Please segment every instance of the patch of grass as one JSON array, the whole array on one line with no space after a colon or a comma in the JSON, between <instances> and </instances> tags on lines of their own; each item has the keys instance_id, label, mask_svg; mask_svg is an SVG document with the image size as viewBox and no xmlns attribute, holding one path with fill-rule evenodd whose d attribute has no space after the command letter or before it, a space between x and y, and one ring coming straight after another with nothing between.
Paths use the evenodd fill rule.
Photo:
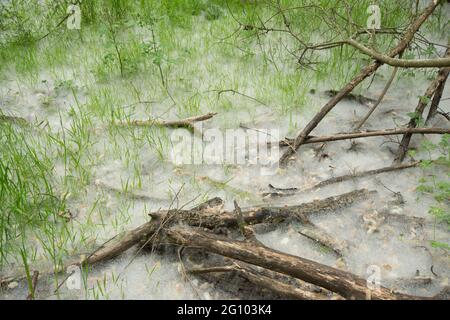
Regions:
<instances>
[{"instance_id":1,"label":"patch of grass","mask_svg":"<svg viewBox=\"0 0 450 320\"><path fill-rule=\"evenodd\" d=\"M422 143L421 150L426 152L428 154L429 160L422 161L421 166L423 170L423 176L420 180L416 190L421 194L428 194L432 196L434 200L434 204L430 206L428 213L434 217L436 225L439 224L446 226L450 235L450 208L449 204L450 200L450 185L449 181L450 175L450 135L446 134L442 138L438 144L431 143L430 141L426 140ZM446 176L436 175L434 171L437 166L444 167L447 174ZM448 244L440 241L433 240L433 246L448 249ZM436 153L439 155L437 161L431 161L433 156L432 153ZM410 156L415 156L411 152ZM448 242L450 237L445 241Z\"/></svg>"},{"instance_id":2,"label":"patch of grass","mask_svg":"<svg viewBox=\"0 0 450 320\"><path fill-rule=\"evenodd\" d=\"M65 200L56 192L53 169L53 162L38 139L33 139L27 129L17 128L10 124L0 122L0 209L1 213L0 218L0 267L11 260L17 251L18 246L24 243L28 249L28 239L36 237L41 230L48 227L54 231L65 223L58 214L65 211Z\"/></svg>"}]
</instances>

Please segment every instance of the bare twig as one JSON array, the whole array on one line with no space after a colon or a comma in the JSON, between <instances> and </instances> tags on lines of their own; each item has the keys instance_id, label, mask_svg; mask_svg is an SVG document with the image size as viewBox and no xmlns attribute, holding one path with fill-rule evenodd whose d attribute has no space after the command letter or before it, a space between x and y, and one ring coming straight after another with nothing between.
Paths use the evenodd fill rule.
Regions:
<instances>
[{"instance_id":1,"label":"bare twig","mask_svg":"<svg viewBox=\"0 0 450 320\"><path fill-rule=\"evenodd\" d=\"M359 130L375 110L381 103L383 100L388 90L396 76L399 67L395 67L393 71L391 76L386 84L376 103L374 104L370 110L365 116L357 125L354 130Z\"/></svg>"}]
</instances>

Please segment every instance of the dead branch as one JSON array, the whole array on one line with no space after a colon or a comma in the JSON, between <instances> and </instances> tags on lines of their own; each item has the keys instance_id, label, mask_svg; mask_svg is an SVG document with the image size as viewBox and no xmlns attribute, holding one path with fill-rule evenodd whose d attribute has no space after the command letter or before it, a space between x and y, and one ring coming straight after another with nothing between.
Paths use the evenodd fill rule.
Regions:
<instances>
[{"instance_id":1,"label":"dead branch","mask_svg":"<svg viewBox=\"0 0 450 320\"><path fill-rule=\"evenodd\" d=\"M104 261L108 260L117 256L139 243L143 239L145 239L156 233L158 229L158 224L156 224L152 221L150 221L128 232L122 237L110 242L106 245L101 247L89 256L78 263L74 263L77 265L89 265L91 266Z\"/></svg>"},{"instance_id":2,"label":"dead branch","mask_svg":"<svg viewBox=\"0 0 450 320\"><path fill-rule=\"evenodd\" d=\"M347 207L359 200L368 198L373 192L363 189L350 192L321 200L317 200L295 206L272 207L266 206L246 209L242 209L242 217L246 225L253 225L265 223L279 223L289 219L294 219L304 223L309 223L308 215L324 212L332 212ZM238 228L238 219L235 212L224 211L215 209L211 210L189 210L173 210L148 213L153 219L161 219L167 215L176 215L177 219L190 226L199 227L210 229L227 228Z\"/></svg>"},{"instance_id":3,"label":"dead branch","mask_svg":"<svg viewBox=\"0 0 450 320\"><path fill-rule=\"evenodd\" d=\"M135 193L130 191L124 191L120 188L117 188L102 181L98 180L95 181L95 186L107 192L110 192L116 194L125 198L128 198L132 200L143 201L151 201L155 202L160 201L166 201L166 199L148 196L144 194Z\"/></svg>"},{"instance_id":4,"label":"dead branch","mask_svg":"<svg viewBox=\"0 0 450 320\"><path fill-rule=\"evenodd\" d=\"M417 161L412 163L406 164L402 164L394 166L390 166L377 169L359 172L349 174L341 176L328 179L317 184L312 187L302 191L309 191L333 184L364 177L395 171L415 167L419 165L421 161Z\"/></svg>"},{"instance_id":5,"label":"dead branch","mask_svg":"<svg viewBox=\"0 0 450 320\"><path fill-rule=\"evenodd\" d=\"M218 114L216 113L208 113L208 114L197 116L190 117L185 119L177 120L160 120L156 119L142 120L137 120L121 121L113 124L123 126L160 126L174 128L186 128L190 130L195 130L193 125L195 122L199 122L203 121L208 120Z\"/></svg>"},{"instance_id":6,"label":"dead branch","mask_svg":"<svg viewBox=\"0 0 450 320\"><path fill-rule=\"evenodd\" d=\"M164 224L171 225L175 223L183 223L190 226L207 228L213 230L223 228L238 228L238 219L234 211L228 212L223 211L223 200L219 198L213 198L189 210L170 210L148 213L152 220L122 235L117 235L109 241L101 246L91 254L80 261L68 261L61 270L66 270L69 266L74 265L83 266L87 265L92 266L116 257L136 245L157 234L161 231L161 223L156 223L153 221L164 221ZM333 211L350 205L356 201L367 198L371 193L369 190L361 189L337 196L302 204L297 206L283 207L264 207L245 209L241 212L246 225L253 225L265 223L275 224L290 219L296 219L305 223L309 221L307 216L316 213ZM14 281L20 281L26 279L26 275L20 274L13 276L0 278L0 283L1 287L5 286ZM41 272L41 277L44 275L53 274L54 271Z\"/></svg>"},{"instance_id":7,"label":"dead branch","mask_svg":"<svg viewBox=\"0 0 450 320\"><path fill-rule=\"evenodd\" d=\"M189 229L179 226L175 226L163 231L168 239L179 245L200 248L210 252L258 266L277 272L282 273L327 289L337 293L348 299L365 299L368 295L373 299L419 299L416 297L393 292L386 288L382 287L376 290L370 290L367 286L366 280L350 273L343 271L306 259L279 252L258 244L241 241L232 240L199 230Z\"/></svg>"},{"instance_id":8,"label":"dead branch","mask_svg":"<svg viewBox=\"0 0 450 320\"><path fill-rule=\"evenodd\" d=\"M310 239L331 250L336 253L339 257L343 257L344 253L348 247L347 243L344 241L339 241L335 239L323 230L314 224L310 222L303 225L301 229L298 231L301 235Z\"/></svg>"},{"instance_id":9,"label":"dead branch","mask_svg":"<svg viewBox=\"0 0 450 320\"><path fill-rule=\"evenodd\" d=\"M298 149L305 141L309 135L320 122L341 100L344 97L365 79L374 73L383 63L379 61L375 61L367 66L352 80L334 97L320 110L300 133L296 137L293 145L284 152L279 161L281 167L286 166L291 157L296 153ZM434 11L439 4L439 1L431 1L421 15L411 24L396 47L389 52L388 56L392 58L401 54L405 51L408 45L412 40L415 34L427 19Z\"/></svg>"},{"instance_id":10,"label":"dead branch","mask_svg":"<svg viewBox=\"0 0 450 320\"><path fill-rule=\"evenodd\" d=\"M283 253L269 248L258 242L245 240L238 241L219 236L187 226L195 221L197 225L204 227L203 223L197 224L203 214L203 220L208 221L212 218L216 221L225 220L222 225L238 225L236 212L217 212L223 202L216 198L194 208L198 212L189 214L190 210L168 210L161 214L157 213L151 214L152 220L135 229L128 232L122 237L116 237L76 265L93 265L107 260L116 256L135 245L143 242L152 247L158 239L164 239L164 243L172 244L199 249L211 253L236 260L239 267L220 267L210 272L226 272L235 271L251 282L284 296L293 298L312 299L325 298L305 289L304 281L338 294L347 299L418 299L420 298L395 292L383 287L373 290L368 289L366 280L353 274L306 259ZM313 212L320 212L324 210L335 210L354 201L356 196L367 195L368 190L360 190L355 192L298 206L277 208L262 208L250 211L244 209L239 214L246 223L262 221L266 221L267 214L278 216L304 215ZM300 280L295 280L286 282L278 277L277 273ZM243 262L265 269L258 270L239 264ZM196 215L196 219L192 219L192 215Z\"/></svg>"},{"instance_id":11,"label":"dead branch","mask_svg":"<svg viewBox=\"0 0 450 320\"><path fill-rule=\"evenodd\" d=\"M422 226L426 223L426 219L422 217L412 216L407 215L403 214L397 214L386 212L380 212L379 214L383 217L385 221L396 221L405 224L405 223L410 224Z\"/></svg>"},{"instance_id":12,"label":"dead branch","mask_svg":"<svg viewBox=\"0 0 450 320\"><path fill-rule=\"evenodd\" d=\"M302 300L326 300L328 297L322 293L317 293L310 289L306 283L299 281L295 282L295 284L289 284L283 281L276 279L273 275L274 273L267 270L258 271L253 268L246 266L242 263L236 263L236 262L231 265L217 267L195 268L188 270L188 272L196 275L208 273L213 273L234 272L245 279L254 284L270 291L284 298Z\"/></svg>"}]
</instances>

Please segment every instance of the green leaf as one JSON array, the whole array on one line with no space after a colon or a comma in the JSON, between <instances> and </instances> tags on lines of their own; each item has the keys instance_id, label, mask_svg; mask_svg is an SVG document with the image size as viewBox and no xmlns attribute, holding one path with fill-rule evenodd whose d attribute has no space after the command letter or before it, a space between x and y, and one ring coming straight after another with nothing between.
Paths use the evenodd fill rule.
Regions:
<instances>
[{"instance_id":1,"label":"green leaf","mask_svg":"<svg viewBox=\"0 0 450 320\"><path fill-rule=\"evenodd\" d=\"M423 104L427 105L431 100L428 96L419 96L420 102Z\"/></svg>"}]
</instances>

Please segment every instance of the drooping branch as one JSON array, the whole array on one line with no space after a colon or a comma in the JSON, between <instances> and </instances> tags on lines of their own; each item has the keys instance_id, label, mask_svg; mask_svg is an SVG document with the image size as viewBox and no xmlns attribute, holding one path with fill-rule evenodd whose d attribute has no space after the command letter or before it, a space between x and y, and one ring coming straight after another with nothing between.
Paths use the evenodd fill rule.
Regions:
<instances>
[{"instance_id":1,"label":"drooping branch","mask_svg":"<svg viewBox=\"0 0 450 320\"><path fill-rule=\"evenodd\" d=\"M199 122L203 121L208 120L218 114L216 113L208 113L204 115L190 117L185 119L177 120L160 120L156 119L144 120L137 120L123 121L115 123L115 125L126 126L161 126L175 128L186 128L192 130L194 129L193 125L195 122Z\"/></svg>"},{"instance_id":2,"label":"drooping branch","mask_svg":"<svg viewBox=\"0 0 450 320\"><path fill-rule=\"evenodd\" d=\"M450 58L423 59L417 59L413 60L405 59L397 59L380 53L367 47L353 39L349 39L344 42L350 45L357 49L365 54L370 56L376 60L388 65L396 67L407 68L435 68L450 67Z\"/></svg>"}]
</instances>

